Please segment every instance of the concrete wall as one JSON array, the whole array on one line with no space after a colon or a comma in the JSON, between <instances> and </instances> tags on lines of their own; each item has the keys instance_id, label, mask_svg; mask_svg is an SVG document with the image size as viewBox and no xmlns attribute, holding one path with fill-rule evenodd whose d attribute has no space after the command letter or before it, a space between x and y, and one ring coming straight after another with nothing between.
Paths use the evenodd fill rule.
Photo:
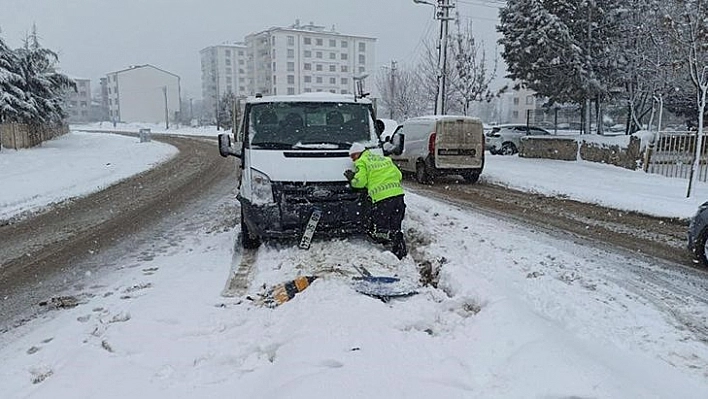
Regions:
<instances>
[{"instance_id":1,"label":"concrete wall","mask_svg":"<svg viewBox=\"0 0 708 399\"><path fill-rule=\"evenodd\" d=\"M33 147L39 145L43 142L67 133L69 132L68 125L53 126L33 125L14 123L5 123L0 125L0 145L6 149L17 149Z\"/></svg>"},{"instance_id":2,"label":"concrete wall","mask_svg":"<svg viewBox=\"0 0 708 399\"><path fill-rule=\"evenodd\" d=\"M584 140L580 137L538 137L525 137L521 139L521 145L519 151L519 156L529 158L541 158L573 161L580 160L609 164L633 170L640 167L643 157L640 147L640 140L635 137L630 137L628 147L623 147L618 145L593 142Z\"/></svg>"}]
</instances>

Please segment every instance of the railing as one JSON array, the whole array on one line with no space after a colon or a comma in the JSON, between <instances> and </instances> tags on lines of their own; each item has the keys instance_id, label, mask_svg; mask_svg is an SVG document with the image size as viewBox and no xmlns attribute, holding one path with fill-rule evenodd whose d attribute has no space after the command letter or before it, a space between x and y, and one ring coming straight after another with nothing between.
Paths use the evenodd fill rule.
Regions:
<instances>
[{"instance_id":1,"label":"railing","mask_svg":"<svg viewBox=\"0 0 708 399\"><path fill-rule=\"evenodd\" d=\"M645 164L645 171L651 173L658 174L669 177L684 178L689 179L691 168L694 161L697 137L696 132L659 132L655 141L647 150L647 160ZM699 165L697 172L697 180L705 182L708 180L708 139L704 136L701 147Z\"/></svg>"}]
</instances>

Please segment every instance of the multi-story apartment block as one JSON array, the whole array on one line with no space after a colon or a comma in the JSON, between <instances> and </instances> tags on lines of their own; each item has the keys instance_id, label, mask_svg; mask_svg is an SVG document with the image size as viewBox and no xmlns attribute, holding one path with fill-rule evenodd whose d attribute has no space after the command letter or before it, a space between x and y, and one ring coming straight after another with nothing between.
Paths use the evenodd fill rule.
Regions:
<instances>
[{"instance_id":1,"label":"multi-story apartment block","mask_svg":"<svg viewBox=\"0 0 708 399\"><path fill-rule=\"evenodd\" d=\"M375 59L375 38L342 34L313 24L302 25L298 22L286 28L276 27L246 36L245 40L248 50L249 94L261 93L265 95L292 94L311 92L353 93L355 89L355 78L374 71Z\"/></svg>"},{"instance_id":2,"label":"multi-story apartment block","mask_svg":"<svg viewBox=\"0 0 708 399\"><path fill-rule=\"evenodd\" d=\"M206 47L200 51L201 65L202 95L206 114L214 116L218 102L226 93L232 93L237 97L248 96L247 55L247 46L242 43L232 43Z\"/></svg>"},{"instance_id":3,"label":"multi-story apartment block","mask_svg":"<svg viewBox=\"0 0 708 399\"><path fill-rule=\"evenodd\" d=\"M76 91L69 90L66 96L66 102L69 122L74 123L80 123L89 122L91 115L91 90L90 79L76 78L71 78L77 83Z\"/></svg>"},{"instance_id":4,"label":"multi-story apartment block","mask_svg":"<svg viewBox=\"0 0 708 399\"><path fill-rule=\"evenodd\" d=\"M108 100L108 106L109 118L114 121L160 123L177 119L181 108L180 99L180 80L179 76L148 64L136 66L106 74L106 89Z\"/></svg>"},{"instance_id":5,"label":"multi-story apartment block","mask_svg":"<svg viewBox=\"0 0 708 399\"><path fill-rule=\"evenodd\" d=\"M500 115L503 123L528 123L533 124L537 122L536 117L536 109L540 107L544 101L536 97L534 91L527 89L519 89L503 94L500 99Z\"/></svg>"}]
</instances>

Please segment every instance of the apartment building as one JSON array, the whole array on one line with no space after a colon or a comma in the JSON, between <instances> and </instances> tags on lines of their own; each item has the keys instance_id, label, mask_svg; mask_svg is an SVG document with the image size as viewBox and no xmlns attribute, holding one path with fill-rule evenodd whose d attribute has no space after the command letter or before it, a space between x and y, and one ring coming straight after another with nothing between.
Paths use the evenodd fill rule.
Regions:
<instances>
[{"instance_id":1,"label":"apartment building","mask_svg":"<svg viewBox=\"0 0 708 399\"><path fill-rule=\"evenodd\" d=\"M181 106L180 101L180 77L174 74L151 65L142 65L132 66L126 69L106 74L106 93L108 101L108 118L114 121L131 122L161 123L178 119Z\"/></svg>"},{"instance_id":2,"label":"apartment building","mask_svg":"<svg viewBox=\"0 0 708 399\"><path fill-rule=\"evenodd\" d=\"M222 98L227 93L232 93L238 98L249 94L248 88L247 61L247 46L243 43L230 43L206 47L200 51L201 67L202 94L203 102L207 114L213 116L216 110L217 100Z\"/></svg>"},{"instance_id":3,"label":"apartment building","mask_svg":"<svg viewBox=\"0 0 708 399\"><path fill-rule=\"evenodd\" d=\"M537 110L545 101L536 97L534 91L527 89L520 89L505 93L502 95L499 102L500 110L499 114L503 123L528 123L532 124L537 123Z\"/></svg>"},{"instance_id":4,"label":"apartment building","mask_svg":"<svg viewBox=\"0 0 708 399\"><path fill-rule=\"evenodd\" d=\"M77 91L69 90L67 93L65 100L69 123L82 123L89 122L92 114L91 109L91 88L90 79L71 77L76 83L77 87Z\"/></svg>"},{"instance_id":5,"label":"apartment building","mask_svg":"<svg viewBox=\"0 0 708 399\"><path fill-rule=\"evenodd\" d=\"M244 43L245 47L246 81L246 96L260 93L265 95L288 94L296 94L312 92L353 93L355 89L355 78L375 71L375 38L361 36L342 34L332 29L328 30L323 26L318 26L311 23L302 26L297 20L293 25L286 27L275 27L246 36ZM202 87L213 85L212 77L204 74L204 60L202 66ZM373 89L373 76L364 87ZM205 94L204 101L209 98Z\"/></svg>"}]
</instances>

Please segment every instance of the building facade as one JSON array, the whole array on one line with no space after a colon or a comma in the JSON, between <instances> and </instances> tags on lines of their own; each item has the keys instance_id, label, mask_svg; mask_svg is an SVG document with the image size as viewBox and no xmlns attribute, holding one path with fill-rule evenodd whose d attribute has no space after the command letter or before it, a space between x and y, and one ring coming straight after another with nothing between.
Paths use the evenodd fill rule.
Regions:
<instances>
[{"instance_id":1,"label":"building facade","mask_svg":"<svg viewBox=\"0 0 708 399\"><path fill-rule=\"evenodd\" d=\"M238 97L249 95L247 68L247 46L242 43L232 43L206 47L200 51L201 67L202 95L206 114L211 116L215 115L218 102L226 93L231 93Z\"/></svg>"},{"instance_id":2,"label":"building facade","mask_svg":"<svg viewBox=\"0 0 708 399\"><path fill-rule=\"evenodd\" d=\"M106 90L108 102L108 116L111 121L132 122L163 123L179 119L179 112L181 108L180 80L179 76L150 65L132 66L126 69L106 74Z\"/></svg>"},{"instance_id":3,"label":"building facade","mask_svg":"<svg viewBox=\"0 0 708 399\"><path fill-rule=\"evenodd\" d=\"M90 79L76 78L71 78L77 83L76 91L70 90L68 92L65 99L67 107L68 119L70 123L85 123L90 121L92 116L91 107L91 88Z\"/></svg>"},{"instance_id":4,"label":"building facade","mask_svg":"<svg viewBox=\"0 0 708 399\"><path fill-rule=\"evenodd\" d=\"M265 95L296 94L311 92L328 92L344 94L355 92L355 77L360 77L375 70L375 38L347 35L312 24L302 25L298 22L286 28L277 27L249 35L245 39L248 57L249 94L261 93Z\"/></svg>"}]
</instances>

